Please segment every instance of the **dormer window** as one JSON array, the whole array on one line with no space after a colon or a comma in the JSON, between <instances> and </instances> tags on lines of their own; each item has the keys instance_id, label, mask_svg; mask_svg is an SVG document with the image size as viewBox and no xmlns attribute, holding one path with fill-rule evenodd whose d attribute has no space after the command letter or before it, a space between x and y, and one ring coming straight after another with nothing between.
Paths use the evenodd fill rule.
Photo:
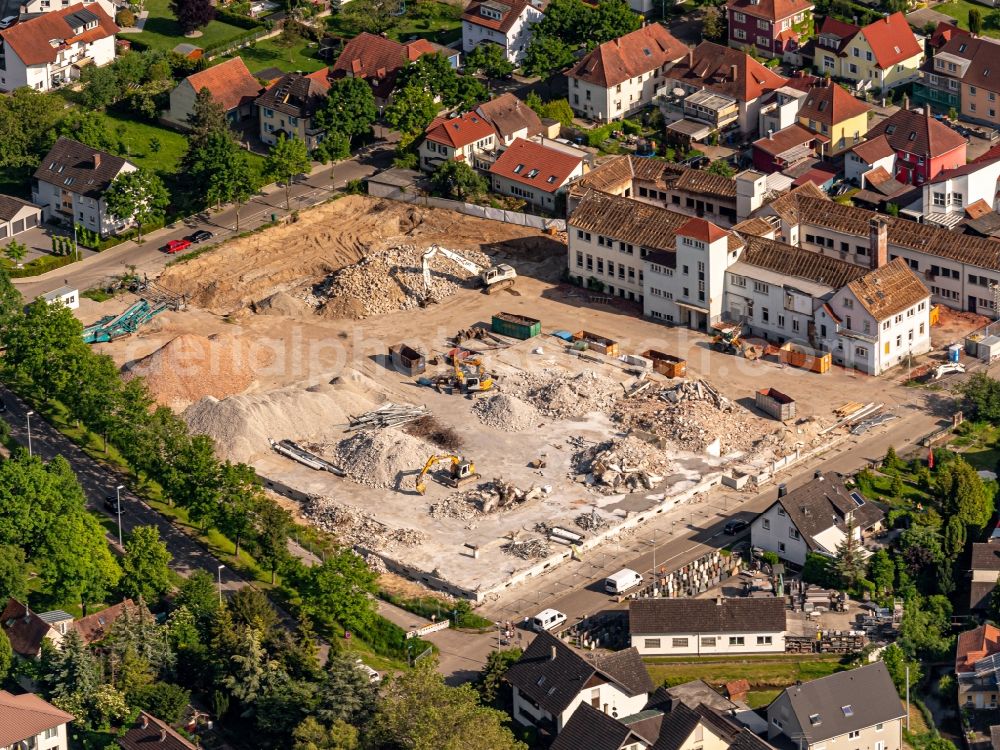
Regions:
<instances>
[{"instance_id":1,"label":"dormer window","mask_svg":"<svg viewBox=\"0 0 1000 750\"><path fill-rule=\"evenodd\" d=\"M532 179L535 177L539 174L539 170L537 169L533 169L528 172L527 177L528 179Z\"/></svg>"},{"instance_id":2,"label":"dormer window","mask_svg":"<svg viewBox=\"0 0 1000 750\"><path fill-rule=\"evenodd\" d=\"M516 174L520 174L523 170L525 165L523 164L519 164L514 168L513 172Z\"/></svg>"}]
</instances>

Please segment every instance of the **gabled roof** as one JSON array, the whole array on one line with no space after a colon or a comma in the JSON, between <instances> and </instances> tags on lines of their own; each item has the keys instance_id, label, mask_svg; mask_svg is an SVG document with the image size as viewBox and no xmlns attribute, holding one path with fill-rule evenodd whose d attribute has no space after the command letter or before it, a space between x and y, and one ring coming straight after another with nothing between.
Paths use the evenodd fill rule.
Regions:
<instances>
[{"instance_id":1,"label":"gabled roof","mask_svg":"<svg viewBox=\"0 0 1000 750\"><path fill-rule=\"evenodd\" d=\"M444 144L453 148L460 149L495 134L492 125L481 115L475 112L467 112L455 118L441 117L437 118L429 125L425 136L427 140Z\"/></svg>"},{"instance_id":2,"label":"gabled roof","mask_svg":"<svg viewBox=\"0 0 1000 750\"><path fill-rule=\"evenodd\" d=\"M877 321L881 321L907 309L930 296L930 291L916 275L903 258L897 258L849 283L848 287L859 300L861 304Z\"/></svg>"},{"instance_id":3,"label":"gabled roof","mask_svg":"<svg viewBox=\"0 0 1000 750\"><path fill-rule=\"evenodd\" d=\"M865 114L871 110L871 106L852 95L840 85L832 82L828 79L824 79L824 83L808 88L806 99L799 111L799 117L811 120L831 126L852 118Z\"/></svg>"},{"instance_id":4,"label":"gabled roof","mask_svg":"<svg viewBox=\"0 0 1000 750\"><path fill-rule=\"evenodd\" d=\"M39 65L56 62L59 53L69 45L80 42L89 43L115 35L120 29L97 2L85 7L82 2L68 7L53 11L28 19L0 32L0 37L26 66ZM95 22L95 26L86 30L85 25Z\"/></svg>"},{"instance_id":5,"label":"gabled roof","mask_svg":"<svg viewBox=\"0 0 1000 750\"><path fill-rule=\"evenodd\" d=\"M574 183L574 190L582 195L588 188L610 193L617 193L630 186L636 180L648 182L668 190L677 190L709 196L723 200L736 200L736 184L735 180L703 170L691 168L657 159L642 158L629 155L621 155L608 159Z\"/></svg>"},{"instance_id":6,"label":"gabled roof","mask_svg":"<svg viewBox=\"0 0 1000 750\"><path fill-rule=\"evenodd\" d=\"M924 156L928 158L939 157L967 145L966 139L948 126L931 116L929 107L923 112L901 109L869 130L868 140L884 135L892 149ZM858 153L856 146L853 150Z\"/></svg>"},{"instance_id":7,"label":"gabled roof","mask_svg":"<svg viewBox=\"0 0 1000 750\"><path fill-rule=\"evenodd\" d=\"M549 750L580 750L584 747L588 750L619 750L629 741L635 741L632 731L625 724L584 702L573 713L551 746Z\"/></svg>"},{"instance_id":8,"label":"gabled roof","mask_svg":"<svg viewBox=\"0 0 1000 750\"><path fill-rule=\"evenodd\" d=\"M10 641L13 652L27 658L33 658L37 656L40 650L42 642L52 629L50 625L43 620L25 604L10 598L0 615L0 625Z\"/></svg>"},{"instance_id":9,"label":"gabled roof","mask_svg":"<svg viewBox=\"0 0 1000 750\"><path fill-rule=\"evenodd\" d=\"M817 138L816 134L798 123L794 123L774 133L760 138L753 142L753 147L770 155L777 157L794 148L813 143Z\"/></svg>"},{"instance_id":10,"label":"gabled roof","mask_svg":"<svg viewBox=\"0 0 1000 750\"><path fill-rule=\"evenodd\" d=\"M850 151L854 153L863 160L866 164L872 164L881 159L893 156L895 152L884 133L873 137L869 131L867 140L852 147Z\"/></svg>"},{"instance_id":11,"label":"gabled roof","mask_svg":"<svg viewBox=\"0 0 1000 750\"><path fill-rule=\"evenodd\" d=\"M306 76L299 73L288 73L262 93L256 100L256 105L281 112L292 117L305 118L311 117L325 102L330 85L324 71L320 71L321 75Z\"/></svg>"},{"instance_id":12,"label":"gabled roof","mask_svg":"<svg viewBox=\"0 0 1000 750\"><path fill-rule=\"evenodd\" d=\"M519 131L526 130L526 137L540 135L543 131L542 122L538 115L528 106L512 93L506 92L491 100L481 104L475 109L479 114L490 122L499 135L505 139L509 138Z\"/></svg>"},{"instance_id":13,"label":"gabled roof","mask_svg":"<svg viewBox=\"0 0 1000 750\"><path fill-rule=\"evenodd\" d=\"M730 11L735 10L757 18L764 18L774 21L785 19L808 10L812 10L816 6L807 0L728 0L727 7Z\"/></svg>"},{"instance_id":14,"label":"gabled roof","mask_svg":"<svg viewBox=\"0 0 1000 750\"><path fill-rule=\"evenodd\" d=\"M688 48L678 40L660 23L652 23L618 38L601 44L584 57L565 74L570 78L575 78L606 88L610 87L683 58Z\"/></svg>"},{"instance_id":15,"label":"gabled roof","mask_svg":"<svg viewBox=\"0 0 1000 750\"><path fill-rule=\"evenodd\" d=\"M41 208L29 202L13 196L0 194L0 220L7 221L11 220L20 211L25 208L30 208L39 209Z\"/></svg>"},{"instance_id":16,"label":"gabled roof","mask_svg":"<svg viewBox=\"0 0 1000 750\"><path fill-rule=\"evenodd\" d=\"M531 187L547 193L555 193L563 187L575 170L579 168L583 158L518 137L490 167L490 173Z\"/></svg>"},{"instance_id":17,"label":"gabled roof","mask_svg":"<svg viewBox=\"0 0 1000 750\"><path fill-rule=\"evenodd\" d=\"M727 237L728 233L717 225L703 218L691 218L677 230L677 234L689 237L710 244L716 241Z\"/></svg>"},{"instance_id":18,"label":"gabled roof","mask_svg":"<svg viewBox=\"0 0 1000 750\"><path fill-rule=\"evenodd\" d=\"M71 627L78 632L84 642L88 644L99 642L108 636L112 625L122 615L126 608L134 607L133 601L125 598L123 601L75 621Z\"/></svg>"},{"instance_id":19,"label":"gabled roof","mask_svg":"<svg viewBox=\"0 0 1000 750\"><path fill-rule=\"evenodd\" d=\"M958 21L950 19L949 21L939 21L935 29L930 36L930 44L932 48L939 49L952 39L958 36L971 36L970 32L958 26Z\"/></svg>"},{"instance_id":20,"label":"gabled roof","mask_svg":"<svg viewBox=\"0 0 1000 750\"><path fill-rule=\"evenodd\" d=\"M230 111L255 98L261 92L261 85L247 68L241 57L234 57L219 64L193 74L185 79L192 87L196 93L207 88L215 102L221 106L224 111Z\"/></svg>"},{"instance_id":21,"label":"gabled roof","mask_svg":"<svg viewBox=\"0 0 1000 750\"><path fill-rule=\"evenodd\" d=\"M740 257L739 262L775 272L793 279L801 279L828 286L833 289L839 289L867 273L867 268L819 253L809 252L781 242L758 236L745 235L746 248Z\"/></svg>"},{"instance_id":22,"label":"gabled roof","mask_svg":"<svg viewBox=\"0 0 1000 750\"><path fill-rule=\"evenodd\" d=\"M472 0L462 15L462 21L505 33L509 31L527 8L534 5L527 0ZM500 15L499 19L483 15L481 10L483 6L496 11Z\"/></svg>"},{"instance_id":23,"label":"gabled roof","mask_svg":"<svg viewBox=\"0 0 1000 750\"><path fill-rule=\"evenodd\" d=\"M196 746L187 740L163 721L144 711L140 711L135 723L124 735L118 738L117 742L123 750L146 750L151 747L160 750L196 750Z\"/></svg>"},{"instance_id":24,"label":"gabled roof","mask_svg":"<svg viewBox=\"0 0 1000 750\"><path fill-rule=\"evenodd\" d=\"M971 569L975 570L996 571L1000 574L1000 545L993 543L974 543L972 547L971 564Z\"/></svg>"},{"instance_id":25,"label":"gabled roof","mask_svg":"<svg viewBox=\"0 0 1000 750\"><path fill-rule=\"evenodd\" d=\"M633 200L594 191L586 193L568 219L568 225L586 231L609 236L622 241L649 249L666 251L672 255L675 251L674 239L677 229L687 222L689 216Z\"/></svg>"},{"instance_id":26,"label":"gabled roof","mask_svg":"<svg viewBox=\"0 0 1000 750\"><path fill-rule=\"evenodd\" d=\"M976 40L980 42L971 55L971 61L962 79L962 83L966 85L985 89L992 92L1000 92L1000 45L990 40L984 38Z\"/></svg>"},{"instance_id":27,"label":"gabled roof","mask_svg":"<svg viewBox=\"0 0 1000 750\"><path fill-rule=\"evenodd\" d=\"M631 600L629 606L629 630L632 635L732 633L765 633L784 632L786 628L785 605L782 598L724 598L719 601L715 599L682 599L650 598Z\"/></svg>"},{"instance_id":28,"label":"gabled roof","mask_svg":"<svg viewBox=\"0 0 1000 750\"><path fill-rule=\"evenodd\" d=\"M817 743L855 731L902 718L905 714L901 701L884 663L879 662L837 673L799 685L786 688L784 692L802 730L808 732L810 743Z\"/></svg>"},{"instance_id":29,"label":"gabled roof","mask_svg":"<svg viewBox=\"0 0 1000 750\"><path fill-rule=\"evenodd\" d=\"M703 40L688 57L681 60L669 71L668 76L690 85L703 86L711 90L731 96L742 102L754 101L763 94L785 85L788 81L741 51ZM735 65L735 78L732 74Z\"/></svg>"},{"instance_id":30,"label":"gabled roof","mask_svg":"<svg viewBox=\"0 0 1000 750\"><path fill-rule=\"evenodd\" d=\"M798 224L800 220L799 200L803 198L812 198L819 201L831 202L827 194L812 182L807 182L794 188L787 193L779 197L770 203L769 207L775 214L786 222L792 225Z\"/></svg>"},{"instance_id":31,"label":"gabled roof","mask_svg":"<svg viewBox=\"0 0 1000 750\"><path fill-rule=\"evenodd\" d=\"M5 747L12 746L23 740L34 740L35 736L49 729L55 728L75 720L74 716L53 706L35 694L29 693L14 695L6 691L0 691L0 746Z\"/></svg>"},{"instance_id":32,"label":"gabled roof","mask_svg":"<svg viewBox=\"0 0 1000 750\"><path fill-rule=\"evenodd\" d=\"M902 12L897 12L862 27L861 31L872 50L879 67L885 69L922 53L922 49Z\"/></svg>"},{"instance_id":33,"label":"gabled roof","mask_svg":"<svg viewBox=\"0 0 1000 750\"><path fill-rule=\"evenodd\" d=\"M958 637L956 650L955 671L960 674L974 671L975 663L981 659L1000 652L1000 629L991 624L984 624L974 629L960 633Z\"/></svg>"},{"instance_id":34,"label":"gabled roof","mask_svg":"<svg viewBox=\"0 0 1000 750\"><path fill-rule=\"evenodd\" d=\"M99 198L126 164L131 164L123 158L107 153L70 139L61 136L42 160L34 173L35 179L55 185L61 189L91 197Z\"/></svg>"},{"instance_id":35,"label":"gabled roof","mask_svg":"<svg viewBox=\"0 0 1000 750\"><path fill-rule=\"evenodd\" d=\"M348 41L330 71L330 78L354 77L366 80L371 84L376 97L385 98L391 93L396 76L401 68L425 54L439 53L450 56L456 53L452 50L425 40L414 40L404 45L388 38L366 32L362 32Z\"/></svg>"}]
</instances>

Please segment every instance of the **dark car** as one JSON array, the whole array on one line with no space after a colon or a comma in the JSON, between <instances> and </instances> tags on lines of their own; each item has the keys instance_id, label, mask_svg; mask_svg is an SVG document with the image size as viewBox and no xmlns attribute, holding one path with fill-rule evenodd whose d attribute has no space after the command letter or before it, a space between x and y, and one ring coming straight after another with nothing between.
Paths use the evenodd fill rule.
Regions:
<instances>
[{"instance_id":1,"label":"dark car","mask_svg":"<svg viewBox=\"0 0 1000 750\"><path fill-rule=\"evenodd\" d=\"M725 533L729 535L736 535L748 529L750 524L744 520L735 520L727 523L724 528Z\"/></svg>"},{"instance_id":2,"label":"dark car","mask_svg":"<svg viewBox=\"0 0 1000 750\"><path fill-rule=\"evenodd\" d=\"M114 495L107 495L104 500L104 507L106 511L113 514L118 512L118 498Z\"/></svg>"},{"instance_id":3,"label":"dark car","mask_svg":"<svg viewBox=\"0 0 1000 750\"><path fill-rule=\"evenodd\" d=\"M192 234L187 238L191 243L197 244L211 239L215 236L211 231L203 230L198 230Z\"/></svg>"},{"instance_id":4,"label":"dark car","mask_svg":"<svg viewBox=\"0 0 1000 750\"><path fill-rule=\"evenodd\" d=\"M0 400L0 413L6 412L7 408L5 403L1 398Z\"/></svg>"}]
</instances>

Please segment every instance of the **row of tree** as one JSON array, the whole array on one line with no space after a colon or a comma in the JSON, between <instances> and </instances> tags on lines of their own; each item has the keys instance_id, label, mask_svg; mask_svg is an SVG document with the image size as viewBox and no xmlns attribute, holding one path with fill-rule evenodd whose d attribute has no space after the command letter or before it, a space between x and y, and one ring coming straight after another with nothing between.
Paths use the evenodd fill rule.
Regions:
<instances>
[{"instance_id":1,"label":"row of tree","mask_svg":"<svg viewBox=\"0 0 1000 750\"><path fill-rule=\"evenodd\" d=\"M543 19L532 27L531 39L523 59L523 69L529 75L548 76L572 64L576 59L577 51L583 49L588 51L603 43L617 38L638 29L641 24L641 17L633 11L625 0L603 0L593 6L580 0L552 0L547 7Z\"/></svg>"}]
</instances>

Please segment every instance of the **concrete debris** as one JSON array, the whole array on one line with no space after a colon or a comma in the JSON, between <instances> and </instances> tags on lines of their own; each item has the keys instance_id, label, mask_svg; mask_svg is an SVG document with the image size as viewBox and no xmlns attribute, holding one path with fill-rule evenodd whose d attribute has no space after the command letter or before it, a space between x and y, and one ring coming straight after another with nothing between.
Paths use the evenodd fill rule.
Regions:
<instances>
[{"instance_id":1,"label":"concrete debris","mask_svg":"<svg viewBox=\"0 0 1000 750\"><path fill-rule=\"evenodd\" d=\"M455 493L429 507L429 514L435 518L451 517L461 520L470 520L496 512L507 510L546 495L551 491L551 487L547 486L540 487L533 485L527 490L523 490L501 479L494 479L475 488Z\"/></svg>"},{"instance_id":2,"label":"concrete debris","mask_svg":"<svg viewBox=\"0 0 1000 750\"><path fill-rule=\"evenodd\" d=\"M585 531L593 532L598 531L608 526L608 522L595 509L588 513L579 515L575 520L576 525Z\"/></svg>"},{"instance_id":3,"label":"concrete debris","mask_svg":"<svg viewBox=\"0 0 1000 750\"><path fill-rule=\"evenodd\" d=\"M574 456L574 464L579 474L585 474L599 490L607 494L648 490L656 486L670 470L672 466L665 452L653 445L635 436L627 436L586 448Z\"/></svg>"},{"instance_id":4,"label":"concrete debris","mask_svg":"<svg viewBox=\"0 0 1000 750\"><path fill-rule=\"evenodd\" d=\"M506 553L526 560L531 559L541 559L551 555L551 548L549 544L546 540L538 538L523 540L511 540L500 547Z\"/></svg>"},{"instance_id":5,"label":"concrete debris","mask_svg":"<svg viewBox=\"0 0 1000 750\"><path fill-rule=\"evenodd\" d=\"M598 411L610 411L624 394L622 387L614 380L591 370L586 370L574 375L547 372L519 372L503 379L503 389L527 400L534 404L541 413L557 418L574 418Z\"/></svg>"},{"instance_id":6,"label":"concrete debris","mask_svg":"<svg viewBox=\"0 0 1000 750\"><path fill-rule=\"evenodd\" d=\"M386 403L378 408L355 417L351 417L347 431L353 431L362 429L391 427L400 425L426 417L429 413L426 406L415 406Z\"/></svg>"},{"instance_id":7,"label":"concrete debris","mask_svg":"<svg viewBox=\"0 0 1000 750\"><path fill-rule=\"evenodd\" d=\"M484 425L505 431L518 432L529 430L537 424L540 416L537 409L533 405L507 393L498 393L488 398L477 401L472 410Z\"/></svg>"},{"instance_id":8,"label":"concrete debris","mask_svg":"<svg viewBox=\"0 0 1000 750\"><path fill-rule=\"evenodd\" d=\"M373 572L379 575L387 574L389 571L383 559L378 555L371 553L366 553L363 557L369 569Z\"/></svg>"},{"instance_id":9,"label":"concrete debris","mask_svg":"<svg viewBox=\"0 0 1000 750\"><path fill-rule=\"evenodd\" d=\"M379 521L372 515L353 506L347 505L326 497L312 496L304 506L304 515L312 523L322 530L335 535L343 544L368 550L390 551L402 547L411 547L424 543L429 537L423 532L407 528L393 528Z\"/></svg>"},{"instance_id":10,"label":"concrete debris","mask_svg":"<svg viewBox=\"0 0 1000 750\"><path fill-rule=\"evenodd\" d=\"M416 476L428 458L437 452L436 448L428 443L394 428L387 429L358 431L336 444L317 446L319 454L327 454L335 464L344 470L349 478L360 484L377 488L414 489Z\"/></svg>"}]
</instances>

